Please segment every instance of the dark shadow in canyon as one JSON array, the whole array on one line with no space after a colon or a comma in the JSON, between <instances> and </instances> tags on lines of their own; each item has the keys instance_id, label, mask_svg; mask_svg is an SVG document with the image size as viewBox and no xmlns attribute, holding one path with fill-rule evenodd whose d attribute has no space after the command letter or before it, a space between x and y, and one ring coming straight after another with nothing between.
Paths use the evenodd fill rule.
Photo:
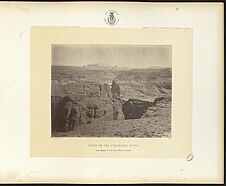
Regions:
<instances>
[{"instance_id":1,"label":"dark shadow in canyon","mask_svg":"<svg viewBox=\"0 0 226 186\"><path fill-rule=\"evenodd\" d=\"M125 120L130 119L140 119L144 112L145 113L149 107L155 106L157 102L162 100L166 98L162 97L159 97L154 100L154 102L142 101L143 100L134 99L130 99L123 104L122 109L123 112L125 117Z\"/></svg>"}]
</instances>

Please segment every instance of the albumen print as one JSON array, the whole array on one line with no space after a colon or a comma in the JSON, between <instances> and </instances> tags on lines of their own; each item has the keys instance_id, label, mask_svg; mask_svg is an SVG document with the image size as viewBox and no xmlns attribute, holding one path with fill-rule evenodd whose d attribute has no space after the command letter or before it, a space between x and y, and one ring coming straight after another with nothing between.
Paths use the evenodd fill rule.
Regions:
<instances>
[{"instance_id":1,"label":"albumen print","mask_svg":"<svg viewBox=\"0 0 226 186\"><path fill-rule=\"evenodd\" d=\"M84 45L52 45L51 86L51 121L52 137L125 137L130 138L134 137L139 138L171 138L171 112L172 90L172 47L167 45L162 45L158 46L152 45Z\"/></svg>"}]
</instances>

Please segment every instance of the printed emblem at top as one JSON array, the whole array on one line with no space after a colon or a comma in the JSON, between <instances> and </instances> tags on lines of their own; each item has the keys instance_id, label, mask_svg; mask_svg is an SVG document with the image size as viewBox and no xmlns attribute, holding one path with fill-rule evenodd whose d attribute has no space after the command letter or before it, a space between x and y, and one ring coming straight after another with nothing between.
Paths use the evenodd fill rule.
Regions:
<instances>
[{"instance_id":1,"label":"printed emblem at top","mask_svg":"<svg viewBox=\"0 0 226 186\"><path fill-rule=\"evenodd\" d=\"M117 24L119 20L118 16L119 14L114 10L110 10L105 13L105 18L104 19L107 24L111 26L113 26Z\"/></svg>"}]
</instances>

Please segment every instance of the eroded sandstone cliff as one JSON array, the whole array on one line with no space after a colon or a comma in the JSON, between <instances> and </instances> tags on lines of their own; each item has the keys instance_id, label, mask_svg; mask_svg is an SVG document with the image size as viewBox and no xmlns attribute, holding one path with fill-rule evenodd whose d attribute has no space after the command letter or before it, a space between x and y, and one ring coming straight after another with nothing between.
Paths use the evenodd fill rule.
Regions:
<instances>
[{"instance_id":1,"label":"eroded sandstone cliff","mask_svg":"<svg viewBox=\"0 0 226 186\"><path fill-rule=\"evenodd\" d=\"M158 125L165 129L161 131L161 135L165 132L168 134L171 129L170 127L171 117L171 98L172 88L171 77L172 79L171 69L152 70L150 69L137 69L125 71L111 71L89 70L81 68L70 67L58 67L52 69L51 111L52 115L52 131L61 132L66 132L71 131L71 135L85 136L94 135L103 136L108 131L107 136L111 136L111 129L113 133L116 129L104 127L105 124L111 126L119 127L119 125L126 125L119 128L122 130L131 130L131 134L135 132L134 130L135 125L139 125L141 129L136 129L137 133L141 133L141 136L147 136L146 133L149 125L155 128L159 128ZM131 136L129 131L125 131L119 136ZM159 131L153 133L151 131L147 134L157 136ZM96 131L101 130L100 134Z\"/></svg>"},{"instance_id":2,"label":"eroded sandstone cliff","mask_svg":"<svg viewBox=\"0 0 226 186\"><path fill-rule=\"evenodd\" d=\"M105 84L101 84L92 82L74 83L66 84L61 84L53 81L52 86L52 92L53 92L51 101L52 105L52 130L59 131L65 131L72 130L78 125L89 123L93 120L106 120L104 121L113 120L121 120L125 119L124 115L122 111L122 100L118 97L112 97L112 91L109 85Z\"/></svg>"}]
</instances>

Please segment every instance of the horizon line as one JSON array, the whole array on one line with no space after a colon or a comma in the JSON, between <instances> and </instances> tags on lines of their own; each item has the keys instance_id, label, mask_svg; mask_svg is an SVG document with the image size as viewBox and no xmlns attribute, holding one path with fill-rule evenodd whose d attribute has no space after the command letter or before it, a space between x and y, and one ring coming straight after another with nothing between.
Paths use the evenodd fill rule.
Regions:
<instances>
[{"instance_id":1,"label":"horizon line","mask_svg":"<svg viewBox=\"0 0 226 186\"><path fill-rule=\"evenodd\" d=\"M116 66L112 66L110 65L106 66L98 64L88 64L80 66L78 65L67 65L55 64L51 64L51 66L61 66L76 67L82 67L83 68L87 65L99 65L101 67L114 67ZM154 65L155 66L143 67L141 68L145 68L158 67L163 68L173 68L170 66L158 66ZM115 67L128 68L138 68L136 67L122 66L118 66L118 65Z\"/></svg>"}]
</instances>

